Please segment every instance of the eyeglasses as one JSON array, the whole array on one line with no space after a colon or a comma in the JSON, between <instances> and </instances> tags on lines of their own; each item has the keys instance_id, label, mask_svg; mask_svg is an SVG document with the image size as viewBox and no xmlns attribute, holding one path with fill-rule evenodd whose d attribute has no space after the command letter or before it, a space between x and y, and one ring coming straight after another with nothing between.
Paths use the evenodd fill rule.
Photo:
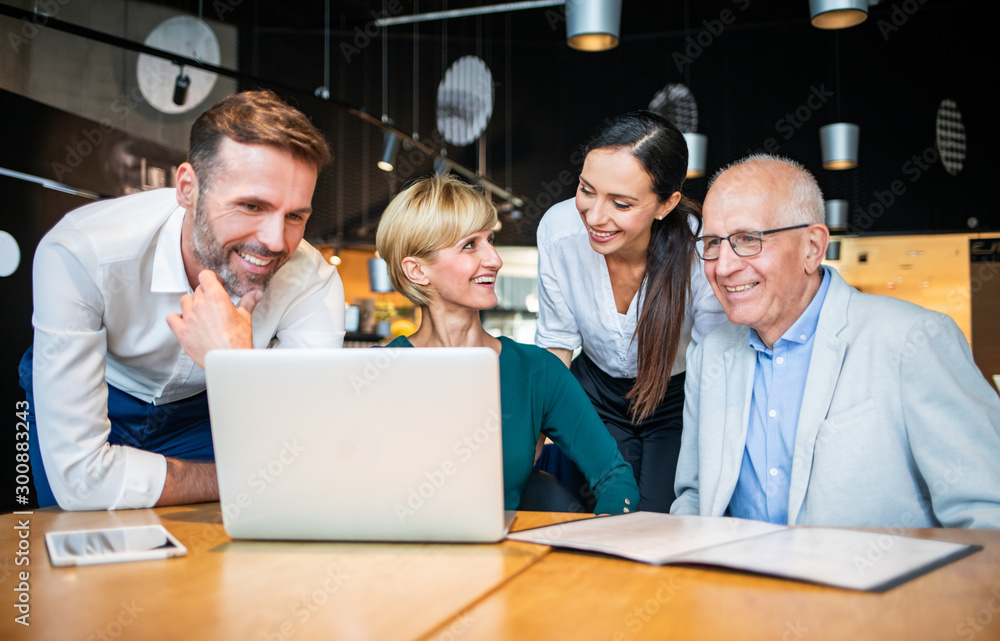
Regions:
<instances>
[{"instance_id":1,"label":"eyeglasses","mask_svg":"<svg viewBox=\"0 0 1000 641\"><path fill-rule=\"evenodd\" d=\"M761 231L747 231L737 232L726 237L712 236L703 236L696 238L695 251L702 260L710 261L719 259L723 241L728 241L736 255L742 257L748 257L760 254L762 250L762 236L806 227L810 224L800 224L800 225Z\"/></svg>"}]
</instances>

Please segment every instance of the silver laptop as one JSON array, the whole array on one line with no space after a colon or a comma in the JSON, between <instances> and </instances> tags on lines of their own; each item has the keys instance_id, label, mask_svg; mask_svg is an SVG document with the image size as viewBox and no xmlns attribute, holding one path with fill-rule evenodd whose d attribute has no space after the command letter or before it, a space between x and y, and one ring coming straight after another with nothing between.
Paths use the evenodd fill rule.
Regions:
<instances>
[{"instance_id":1,"label":"silver laptop","mask_svg":"<svg viewBox=\"0 0 1000 641\"><path fill-rule=\"evenodd\" d=\"M372 348L327 350L223 350L210 352L206 359L207 388L224 526L232 538L304 540L491 542L502 539L511 516L504 513L498 357L488 348Z\"/></svg>"}]
</instances>

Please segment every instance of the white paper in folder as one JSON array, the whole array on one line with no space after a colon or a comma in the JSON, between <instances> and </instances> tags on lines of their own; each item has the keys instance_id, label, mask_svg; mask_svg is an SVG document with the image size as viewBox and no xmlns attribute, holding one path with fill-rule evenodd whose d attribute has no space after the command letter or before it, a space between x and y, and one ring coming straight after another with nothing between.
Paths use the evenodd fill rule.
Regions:
<instances>
[{"instance_id":1,"label":"white paper in folder","mask_svg":"<svg viewBox=\"0 0 1000 641\"><path fill-rule=\"evenodd\" d=\"M788 527L755 521L725 517L676 516L647 512L637 512L632 514L593 518L519 532L508 537L515 540L604 553L650 564L703 564L856 590L879 591L888 589L981 549L977 546L899 536L883 532L811 527Z\"/></svg>"}]
</instances>

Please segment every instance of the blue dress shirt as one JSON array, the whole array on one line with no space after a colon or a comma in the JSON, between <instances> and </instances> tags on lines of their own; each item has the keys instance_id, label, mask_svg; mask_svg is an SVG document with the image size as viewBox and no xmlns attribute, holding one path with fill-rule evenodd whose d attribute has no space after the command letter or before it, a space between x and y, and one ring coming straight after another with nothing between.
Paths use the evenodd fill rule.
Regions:
<instances>
[{"instance_id":1,"label":"blue dress shirt","mask_svg":"<svg viewBox=\"0 0 1000 641\"><path fill-rule=\"evenodd\" d=\"M746 444L738 480L729 504L729 511L732 516L781 524L787 524L790 479L798 420L819 316L832 278L824 266L821 287L805 311L772 348L768 348L753 329L749 329L749 343L757 352L755 372Z\"/></svg>"}]
</instances>

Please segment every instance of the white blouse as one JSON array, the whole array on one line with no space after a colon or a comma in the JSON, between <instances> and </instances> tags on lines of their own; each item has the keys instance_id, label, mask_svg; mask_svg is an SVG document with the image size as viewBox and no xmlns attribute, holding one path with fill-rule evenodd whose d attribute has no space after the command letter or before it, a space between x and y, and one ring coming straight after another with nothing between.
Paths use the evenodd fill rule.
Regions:
<instances>
[{"instance_id":1,"label":"white blouse","mask_svg":"<svg viewBox=\"0 0 1000 641\"><path fill-rule=\"evenodd\" d=\"M618 313L605 257L591 248L585 226L576 208L574 198L552 206L541 219L537 232L539 295L539 316L535 341L538 346L573 350L579 347L607 374L616 378L636 378L638 342L633 340L639 314L637 302L645 297L645 280L624 315ZM691 282L679 347L671 375L686 371L685 353L689 344L698 342L716 326L726 321L726 317L705 276L701 260L696 258L692 263ZM690 222L693 228L698 222L692 217Z\"/></svg>"}]
</instances>

